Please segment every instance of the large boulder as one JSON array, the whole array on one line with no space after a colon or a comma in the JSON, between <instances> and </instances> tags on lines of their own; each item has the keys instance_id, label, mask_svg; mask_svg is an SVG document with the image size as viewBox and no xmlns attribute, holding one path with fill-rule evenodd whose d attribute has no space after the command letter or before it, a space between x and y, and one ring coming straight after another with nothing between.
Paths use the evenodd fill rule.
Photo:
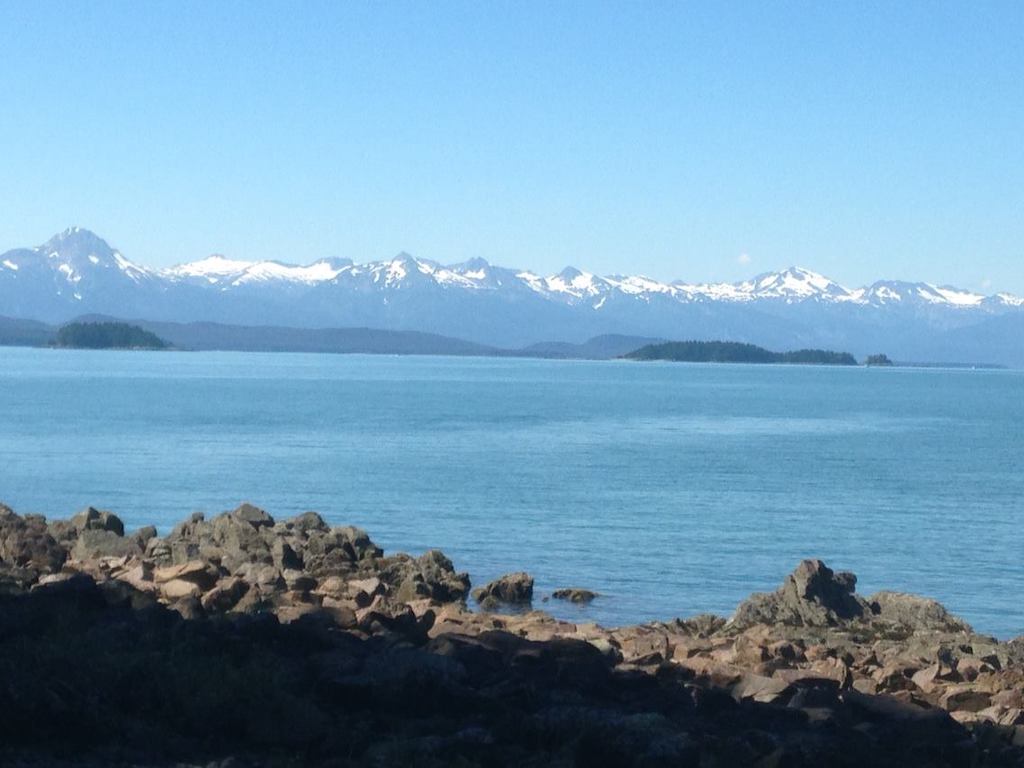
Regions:
<instances>
[{"instance_id":1,"label":"large boulder","mask_svg":"<svg viewBox=\"0 0 1024 768\"><path fill-rule=\"evenodd\" d=\"M9 566L45 574L58 572L67 558L67 550L50 533L44 518L37 515L20 516L4 505L0 505L0 562Z\"/></svg>"},{"instance_id":2,"label":"large boulder","mask_svg":"<svg viewBox=\"0 0 1024 768\"><path fill-rule=\"evenodd\" d=\"M124 536L124 524L117 516L110 512L97 509L91 506L72 517L70 521L79 534L85 530L107 531L112 532L119 536Z\"/></svg>"},{"instance_id":3,"label":"large boulder","mask_svg":"<svg viewBox=\"0 0 1024 768\"><path fill-rule=\"evenodd\" d=\"M402 554L382 559L379 577L388 585L397 601L407 603L423 599L427 599L440 603L464 601L470 590L470 580L468 574L456 571L451 560L438 550L431 550L416 558Z\"/></svg>"},{"instance_id":4,"label":"large boulder","mask_svg":"<svg viewBox=\"0 0 1024 768\"><path fill-rule=\"evenodd\" d=\"M272 539L266 532L272 530L273 518L265 512L249 504L243 504L235 510L218 516L208 522L201 514L193 515L191 519L175 527L165 539L150 541L146 553L161 565L178 565L197 560L220 563L228 572L233 572L246 563L274 563L271 549Z\"/></svg>"},{"instance_id":5,"label":"large boulder","mask_svg":"<svg viewBox=\"0 0 1024 768\"><path fill-rule=\"evenodd\" d=\"M282 567L297 567L301 562L301 568L317 579L324 579L333 576L350 576L361 570L374 570L376 561L384 552L373 542L365 531L353 526L330 527L315 513L308 512L273 528L273 533L291 548L299 562L288 565L282 559Z\"/></svg>"},{"instance_id":6,"label":"large boulder","mask_svg":"<svg viewBox=\"0 0 1024 768\"><path fill-rule=\"evenodd\" d=\"M487 606L497 603L512 604L527 604L532 601L534 580L530 575L524 572L517 572L504 575L482 587L472 591L473 598L482 605Z\"/></svg>"},{"instance_id":7,"label":"large boulder","mask_svg":"<svg viewBox=\"0 0 1024 768\"><path fill-rule=\"evenodd\" d=\"M141 556L145 551L146 544L144 539L138 535L126 537L110 530L84 529L77 537L71 550L71 559L78 561L85 561L108 557L134 557Z\"/></svg>"},{"instance_id":8,"label":"large boulder","mask_svg":"<svg viewBox=\"0 0 1024 768\"><path fill-rule=\"evenodd\" d=\"M732 627L743 628L760 624L823 627L832 626L862 617L868 608L866 602L855 595L856 577L850 572L834 572L820 560L803 560L775 593L756 593L739 605L730 623Z\"/></svg>"},{"instance_id":9,"label":"large boulder","mask_svg":"<svg viewBox=\"0 0 1024 768\"><path fill-rule=\"evenodd\" d=\"M251 504L246 502L227 515L229 518L240 523L245 523L256 529L267 526L274 526L274 519L269 513Z\"/></svg>"},{"instance_id":10,"label":"large boulder","mask_svg":"<svg viewBox=\"0 0 1024 768\"><path fill-rule=\"evenodd\" d=\"M315 532L326 533L331 529L318 513L310 511L292 518L284 523L285 527L308 535Z\"/></svg>"},{"instance_id":11,"label":"large boulder","mask_svg":"<svg viewBox=\"0 0 1024 768\"><path fill-rule=\"evenodd\" d=\"M943 606L933 599L907 594L888 591L882 591L868 598L867 602L871 609L874 622L888 625L894 629L901 629L911 633L924 631L958 633L969 633L973 631L970 625L952 614Z\"/></svg>"},{"instance_id":12,"label":"large boulder","mask_svg":"<svg viewBox=\"0 0 1024 768\"><path fill-rule=\"evenodd\" d=\"M219 582L210 590L203 595L201 604L206 613L224 613L234 608L251 587L248 583L238 577L229 577Z\"/></svg>"}]
</instances>

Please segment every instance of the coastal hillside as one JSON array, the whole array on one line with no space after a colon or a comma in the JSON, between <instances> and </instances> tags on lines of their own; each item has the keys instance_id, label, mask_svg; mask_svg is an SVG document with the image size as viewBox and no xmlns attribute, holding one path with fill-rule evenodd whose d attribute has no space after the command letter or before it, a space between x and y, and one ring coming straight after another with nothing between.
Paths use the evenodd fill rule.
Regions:
<instances>
[{"instance_id":1,"label":"coastal hillside","mask_svg":"<svg viewBox=\"0 0 1024 768\"><path fill-rule=\"evenodd\" d=\"M849 353L815 349L807 349L785 352L773 352L752 344L717 341L685 341L653 344L642 347L623 356L628 360L653 361L660 360L678 362L825 365L857 366L857 360Z\"/></svg>"},{"instance_id":2,"label":"coastal hillside","mask_svg":"<svg viewBox=\"0 0 1024 768\"><path fill-rule=\"evenodd\" d=\"M55 331L53 327L37 321L5 317L0 317L0 346L44 346L50 343L53 339Z\"/></svg>"},{"instance_id":3,"label":"coastal hillside","mask_svg":"<svg viewBox=\"0 0 1024 768\"><path fill-rule=\"evenodd\" d=\"M513 354L531 357L577 359L611 359L619 357L643 345L663 342L663 339L656 339L615 334L609 334L595 337L579 344L564 342L547 342L531 345L515 351Z\"/></svg>"},{"instance_id":4,"label":"coastal hillside","mask_svg":"<svg viewBox=\"0 0 1024 768\"><path fill-rule=\"evenodd\" d=\"M503 349L430 333L362 328L304 328L269 326L242 326L208 322L186 323L127 320L101 315L84 315L64 327L63 338L68 344L57 343L62 329L34 321L0 318L0 346L70 346L103 341L105 347L113 337L108 333L98 335L95 329L85 330L85 326L121 326L134 328L157 337L176 349L194 351L293 352L355 354L487 356L557 359L612 359L657 339L615 335L599 336L582 343L549 342L518 349Z\"/></svg>"}]
</instances>

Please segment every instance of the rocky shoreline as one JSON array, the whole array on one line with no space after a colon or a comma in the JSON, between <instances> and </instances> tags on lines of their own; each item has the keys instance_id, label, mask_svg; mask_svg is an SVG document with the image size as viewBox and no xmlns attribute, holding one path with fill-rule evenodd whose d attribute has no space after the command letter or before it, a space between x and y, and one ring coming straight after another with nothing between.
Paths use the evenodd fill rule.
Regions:
<instances>
[{"instance_id":1,"label":"rocky shoreline","mask_svg":"<svg viewBox=\"0 0 1024 768\"><path fill-rule=\"evenodd\" d=\"M729 618L707 615L615 629L560 621L540 611L501 612L503 604L529 604L534 586L528 574L516 573L475 590L442 552L387 555L356 527L330 527L314 512L281 521L246 503L210 520L196 514L162 538L152 527L127 534L117 516L91 508L63 522L0 507L0 765L552 766L1024 766L1024 638L1004 643L980 634L931 599L889 592L861 598L853 574L833 571L818 560L803 561L775 593L751 595ZM588 601L596 595L583 588L566 588L561 599ZM472 611L466 601L475 599L489 610Z\"/></svg>"}]
</instances>

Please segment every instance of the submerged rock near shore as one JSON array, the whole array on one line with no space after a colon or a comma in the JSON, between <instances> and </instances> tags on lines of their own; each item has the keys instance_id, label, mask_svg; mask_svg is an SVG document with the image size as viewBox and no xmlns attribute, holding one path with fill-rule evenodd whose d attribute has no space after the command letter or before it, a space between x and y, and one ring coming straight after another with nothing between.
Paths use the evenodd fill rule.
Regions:
<instances>
[{"instance_id":1,"label":"submerged rock near shore","mask_svg":"<svg viewBox=\"0 0 1024 768\"><path fill-rule=\"evenodd\" d=\"M230 759L233 765L612 766L1007 766L1024 764L1024 640L1003 643L976 633L933 600L890 592L859 597L854 576L813 560L802 562L775 593L752 595L728 618L707 615L618 629L560 621L540 611L507 615L469 610L470 579L440 552L386 555L360 528L330 526L315 512L281 521L247 504L209 520L197 513L161 538L151 528L129 533L115 514L90 508L64 522L18 515L0 504L0 712L0 765L204 765ZM480 599L513 602L532 596L533 579L514 573L480 590Z\"/></svg>"}]
</instances>

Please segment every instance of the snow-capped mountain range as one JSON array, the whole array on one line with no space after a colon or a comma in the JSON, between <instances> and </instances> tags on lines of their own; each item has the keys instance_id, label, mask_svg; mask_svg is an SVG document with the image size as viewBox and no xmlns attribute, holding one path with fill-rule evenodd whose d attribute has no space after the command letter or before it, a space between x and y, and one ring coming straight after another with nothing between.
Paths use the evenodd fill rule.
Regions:
<instances>
[{"instance_id":1,"label":"snow-capped mountain range","mask_svg":"<svg viewBox=\"0 0 1024 768\"><path fill-rule=\"evenodd\" d=\"M321 259L302 266L281 261L244 261L217 255L158 271L132 262L90 231L72 227L37 247L12 250L0 255L0 314L58 323L88 312L151 320L200 321L305 327L358 326L440 333L491 345L510 346L546 341L579 341L600 333L621 333L668 338L736 339L780 347L830 345L859 353L885 349L902 355L941 357L942 348L928 343L958 330L1024 316L1024 299L1002 293L987 296L949 286L883 280L866 287L850 288L800 266L735 283L663 282L636 275L600 276L571 267L551 276L497 266L480 259L448 265L400 254L391 260L361 263L345 259Z\"/></svg>"}]
</instances>

